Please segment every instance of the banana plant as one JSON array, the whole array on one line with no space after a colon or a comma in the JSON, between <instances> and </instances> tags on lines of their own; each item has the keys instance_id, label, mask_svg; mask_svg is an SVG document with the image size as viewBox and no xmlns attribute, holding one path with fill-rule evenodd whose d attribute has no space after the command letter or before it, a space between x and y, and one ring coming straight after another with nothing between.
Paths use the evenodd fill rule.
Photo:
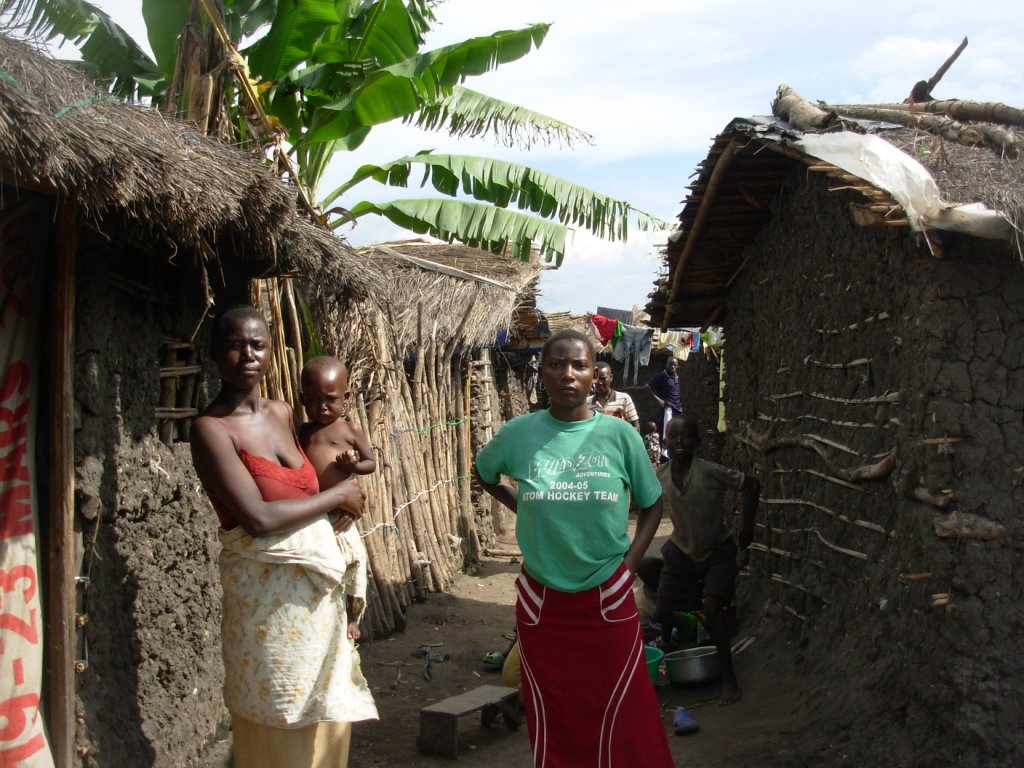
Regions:
<instances>
[{"instance_id":1,"label":"banana plant","mask_svg":"<svg viewBox=\"0 0 1024 768\"><path fill-rule=\"evenodd\" d=\"M332 156L341 151L356 151L375 126L400 121L460 137L489 137L528 149L539 140L568 146L591 137L558 119L470 90L462 83L529 54L543 43L550 26L538 23L425 51L426 37L436 21L434 0L141 0L153 59L102 10L84 0L0 0L0 16L19 21L33 34L68 38L80 46L85 71L120 95L149 97L157 104L173 94L184 30L212 25L221 37L222 52L238 87L224 85L225 105L240 133L254 130L244 117L254 110L264 118L263 130L276 136L256 136L261 144L272 138L292 157L283 163L308 201L312 199ZM366 165L314 207L322 223L334 226L367 215L379 215L413 231L500 251L509 248L524 259L536 247L550 260L561 262L568 227L583 227L605 238L624 239L630 217L643 227L657 222L625 203L523 165L494 160L424 152L379 165ZM414 164L425 168L424 180L445 197L387 203L349 202L359 182L370 178L392 186L406 186ZM332 221L324 209L341 213Z\"/></svg>"}]
</instances>

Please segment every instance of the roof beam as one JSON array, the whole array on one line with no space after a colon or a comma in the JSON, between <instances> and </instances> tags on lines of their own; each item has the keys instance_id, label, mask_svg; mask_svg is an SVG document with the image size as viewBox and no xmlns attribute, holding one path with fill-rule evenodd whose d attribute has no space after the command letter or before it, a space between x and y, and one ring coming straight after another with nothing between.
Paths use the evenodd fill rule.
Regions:
<instances>
[{"instance_id":1,"label":"roof beam","mask_svg":"<svg viewBox=\"0 0 1024 768\"><path fill-rule=\"evenodd\" d=\"M694 249L713 204L723 177L728 169L739 148L736 138L734 136L723 150L709 178L706 191L701 202L700 208L690 227L686 243L676 262L676 267L669 296L669 303L673 301L681 283L681 279L687 262ZM666 330L667 316L662 321L661 330Z\"/></svg>"}]
</instances>

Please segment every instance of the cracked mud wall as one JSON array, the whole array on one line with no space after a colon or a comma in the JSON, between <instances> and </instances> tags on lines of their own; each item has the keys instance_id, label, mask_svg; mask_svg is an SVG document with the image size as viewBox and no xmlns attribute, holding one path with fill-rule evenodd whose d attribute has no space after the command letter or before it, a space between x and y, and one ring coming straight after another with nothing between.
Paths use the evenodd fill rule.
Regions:
<instances>
[{"instance_id":1,"label":"cracked mud wall","mask_svg":"<svg viewBox=\"0 0 1024 768\"><path fill-rule=\"evenodd\" d=\"M112 254L110 243L84 236L78 256L75 330L75 404L76 521L83 544L81 572L90 577L89 587L80 593L79 607L88 617L77 653L89 663L77 679L77 754L83 766L201 766L201 755L226 718L221 691L223 676L219 642L220 590L216 561L219 551L216 520L195 478L187 442L166 446L157 437L154 411L158 404L160 347L166 337L187 338L201 313L197 275L181 264L188 260L180 253L177 267L162 266L158 257L136 253ZM119 275L166 293L167 303L116 286Z\"/></svg>"},{"instance_id":2,"label":"cracked mud wall","mask_svg":"<svg viewBox=\"0 0 1024 768\"><path fill-rule=\"evenodd\" d=\"M764 615L763 633L782 639L798 666L793 683L805 692L806 736L869 764L986 766L1019 765L1024 757L1024 738L1020 730L1024 666L1018 638L1024 626L1019 514L1024 476L1024 269L1008 244L943 234L943 259L933 257L923 239L903 228L866 229L853 226L846 207L858 199L851 192L829 192L825 181L800 169L787 180L771 222L751 246L752 257L730 294L726 324L726 412L731 430L725 460L761 476L763 491L749 577L741 580L741 606Z\"/></svg>"}]
</instances>

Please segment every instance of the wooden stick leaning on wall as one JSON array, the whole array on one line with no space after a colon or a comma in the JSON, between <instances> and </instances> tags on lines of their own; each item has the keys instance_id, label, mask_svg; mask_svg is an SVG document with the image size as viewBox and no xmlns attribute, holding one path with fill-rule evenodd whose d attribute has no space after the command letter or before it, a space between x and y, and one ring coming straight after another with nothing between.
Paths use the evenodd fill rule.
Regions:
<instances>
[{"instance_id":1,"label":"wooden stick leaning on wall","mask_svg":"<svg viewBox=\"0 0 1024 768\"><path fill-rule=\"evenodd\" d=\"M764 454L786 447L797 447L812 451L822 460L832 475L848 483L852 483L867 480L878 480L888 476L896 467L896 448L894 447L883 455L881 459L873 464L850 468L836 466L818 439L813 439L805 435L772 437L765 433L756 433L748 424L744 433L738 433L734 436L736 440L755 449Z\"/></svg>"}]
</instances>

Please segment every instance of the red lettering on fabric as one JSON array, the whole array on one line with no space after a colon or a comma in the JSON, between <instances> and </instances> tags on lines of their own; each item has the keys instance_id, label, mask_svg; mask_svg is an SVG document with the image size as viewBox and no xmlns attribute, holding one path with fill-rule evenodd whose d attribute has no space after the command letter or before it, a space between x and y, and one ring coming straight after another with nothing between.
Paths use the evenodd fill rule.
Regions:
<instances>
[{"instance_id":1,"label":"red lettering on fabric","mask_svg":"<svg viewBox=\"0 0 1024 768\"><path fill-rule=\"evenodd\" d=\"M0 719L6 719L6 725L0 727L0 742L8 742L18 737L24 730L28 720L25 715L25 709L37 710L39 705L39 696L33 692L10 698L0 703Z\"/></svg>"},{"instance_id":2,"label":"red lettering on fabric","mask_svg":"<svg viewBox=\"0 0 1024 768\"><path fill-rule=\"evenodd\" d=\"M0 570L0 590L4 593L13 593L19 590L18 582L24 580L29 582L19 588L24 605L28 606L36 594L36 586L37 580L34 568L28 565L18 565L8 571ZM33 608L27 611L21 610L19 615L7 612L0 613L0 630L6 630L16 633L32 644L37 644L39 640L36 615L37 611ZM10 600L5 598L0 604L9 606ZM0 650L4 639L0 636ZM28 621L20 616L27 615Z\"/></svg>"},{"instance_id":3,"label":"red lettering on fabric","mask_svg":"<svg viewBox=\"0 0 1024 768\"><path fill-rule=\"evenodd\" d=\"M23 361L14 361L8 367L4 375L3 383L0 387L0 401L6 401L16 392L20 395L24 395L31 383L31 370L29 365Z\"/></svg>"},{"instance_id":4,"label":"red lettering on fabric","mask_svg":"<svg viewBox=\"0 0 1024 768\"><path fill-rule=\"evenodd\" d=\"M17 536L33 534L33 510L30 483L21 483L13 486L0 492L0 540L9 539Z\"/></svg>"},{"instance_id":5,"label":"red lettering on fabric","mask_svg":"<svg viewBox=\"0 0 1024 768\"><path fill-rule=\"evenodd\" d=\"M24 361L16 361L7 367L0 389L0 402L5 403L0 408L0 449L13 445L13 449L0 455L0 530L0 540L33 533L33 515L28 448L28 420L31 404L28 392L31 381L31 368Z\"/></svg>"},{"instance_id":6,"label":"red lettering on fabric","mask_svg":"<svg viewBox=\"0 0 1024 768\"><path fill-rule=\"evenodd\" d=\"M25 744L7 749L0 749L0 765L4 766L17 764L38 752L45 747L42 733L38 733Z\"/></svg>"}]
</instances>

